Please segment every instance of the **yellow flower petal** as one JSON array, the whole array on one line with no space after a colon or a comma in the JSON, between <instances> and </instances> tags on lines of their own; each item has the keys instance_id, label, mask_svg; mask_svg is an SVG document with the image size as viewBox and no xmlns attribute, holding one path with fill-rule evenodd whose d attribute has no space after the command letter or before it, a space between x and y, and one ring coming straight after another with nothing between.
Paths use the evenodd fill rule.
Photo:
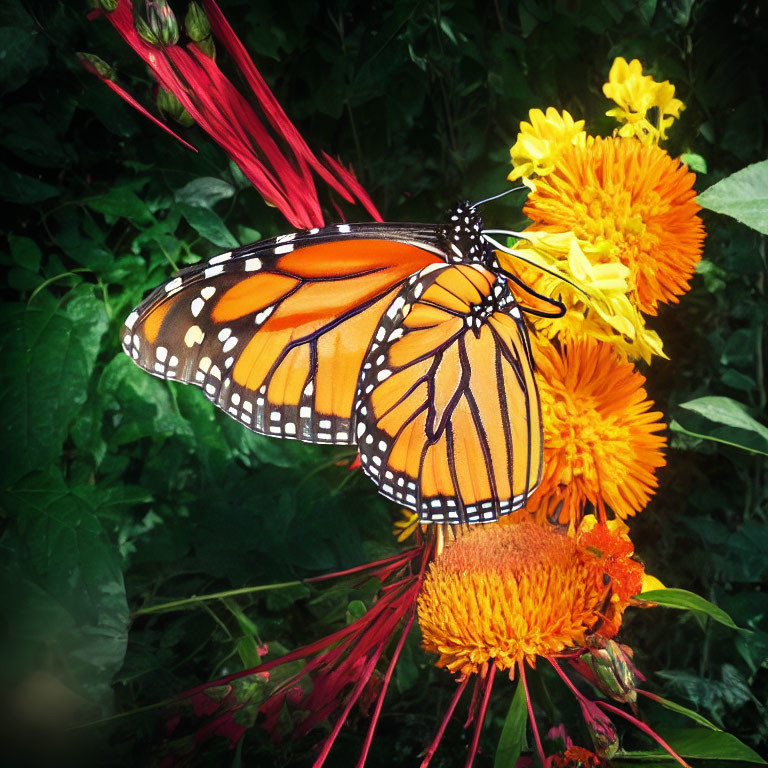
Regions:
<instances>
[{"instance_id":1,"label":"yellow flower petal","mask_svg":"<svg viewBox=\"0 0 768 768\"><path fill-rule=\"evenodd\" d=\"M544 176L553 170L555 161L564 148L583 141L586 137L583 120L575 121L567 111L560 113L550 106L545 113L538 109L532 109L529 113L530 123L522 120L516 143L509 151L514 168L507 178L512 181L521 178L526 179L533 175Z\"/></svg>"},{"instance_id":2,"label":"yellow flower petal","mask_svg":"<svg viewBox=\"0 0 768 768\"><path fill-rule=\"evenodd\" d=\"M564 341L589 337L613 343L621 354L650 360L652 355L663 355L661 342L656 333L646 328L643 317L628 296L630 269L618 261L601 263L603 259L611 258L613 248L578 240L572 232L558 233L529 231L525 230L525 241L519 241L510 255L500 252L496 254L502 268L519 276L540 294L564 301L567 312L563 318L532 317L531 322L536 330L547 338L560 336ZM531 266L521 266L518 259Z\"/></svg>"},{"instance_id":3,"label":"yellow flower petal","mask_svg":"<svg viewBox=\"0 0 768 768\"><path fill-rule=\"evenodd\" d=\"M649 591L666 589L665 585L656 577L648 573L644 573L642 581L642 592L647 592Z\"/></svg>"}]
</instances>

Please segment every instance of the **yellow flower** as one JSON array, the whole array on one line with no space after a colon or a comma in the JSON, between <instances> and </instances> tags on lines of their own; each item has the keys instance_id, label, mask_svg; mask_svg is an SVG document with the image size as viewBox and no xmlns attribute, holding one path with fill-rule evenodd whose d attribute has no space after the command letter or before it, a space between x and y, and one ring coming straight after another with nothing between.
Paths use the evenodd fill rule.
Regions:
<instances>
[{"instance_id":1,"label":"yellow flower","mask_svg":"<svg viewBox=\"0 0 768 768\"><path fill-rule=\"evenodd\" d=\"M552 527L523 522L519 524L476 526L447 545L443 553L431 564L418 599L418 617L425 650L441 655L436 664L464 677L476 673L485 674L489 663L511 672L523 659L533 666L537 656L551 656L571 647L583 646L588 632L602 619L601 613L609 592L600 560L580 548L575 540Z\"/></svg>"},{"instance_id":2,"label":"yellow flower","mask_svg":"<svg viewBox=\"0 0 768 768\"><path fill-rule=\"evenodd\" d=\"M661 340L655 332L646 328L644 318L630 298L630 269L616 258L616 249L606 240L596 244L580 240L571 232L551 232L529 229L521 233L525 239L519 241L509 254L498 251L496 255L502 268L514 273L538 293L562 301L567 309L563 317L532 317L530 321L538 333L545 339L558 337L563 343L588 337L612 343L619 352L625 355L650 361L652 355L664 356ZM528 304L528 296L520 292L520 299Z\"/></svg>"},{"instance_id":3,"label":"yellow flower","mask_svg":"<svg viewBox=\"0 0 768 768\"><path fill-rule=\"evenodd\" d=\"M419 525L418 518L418 514L407 509L400 509L401 519L393 522L393 535L396 536L398 542L403 542L415 533Z\"/></svg>"},{"instance_id":4,"label":"yellow flower","mask_svg":"<svg viewBox=\"0 0 768 768\"><path fill-rule=\"evenodd\" d=\"M655 315L660 302L677 302L677 297L689 289L689 281L700 258L704 233L693 186L695 175L657 146L619 138L588 138L583 144L565 148L556 162L554 170L545 178L537 181L536 191L530 194L523 211L534 221L529 229L556 232L573 232L580 242L585 241L598 248L610 247L610 260L618 261L628 267L629 297L640 311Z\"/></svg>"},{"instance_id":5,"label":"yellow flower","mask_svg":"<svg viewBox=\"0 0 768 768\"><path fill-rule=\"evenodd\" d=\"M586 135L583 129L584 120L575 121L567 111L560 113L550 106L545 113L538 109L529 110L530 123L524 121L520 123L520 131L516 142L510 151L512 163L514 168L507 178L512 182L519 178L528 179L534 174L543 176L552 171L556 159L565 147L583 142Z\"/></svg>"},{"instance_id":6,"label":"yellow flower","mask_svg":"<svg viewBox=\"0 0 768 768\"><path fill-rule=\"evenodd\" d=\"M647 399L644 387L645 379L630 363L619 361L609 345L586 339L566 345L561 352L552 344L535 348L544 435L543 474L540 485L529 500L525 509L539 521L578 526L588 504L602 512L607 505L621 519L643 510L657 486L655 470L665 464L663 451L667 439L657 433L664 429L661 412L653 411L653 402Z\"/></svg>"},{"instance_id":7,"label":"yellow flower","mask_svg":"<svg viewBox=\"0 0 768 768\"><path fill-rule=\"evenodd\" d=\"M635 59L628 63L621 57L617 57L610 70L609 81L602 86L604 94L619 105L605 113L625 124L619 130L619 135L623 137L635 136L645 143L656 143L667 138L666 131L684 108L683 102L674 98L675 88L668 81L656 82L651 76L643 75L640 61ZM656 110L655 123L649 119L648 112L652 109Z\"/></svg>"}]
</instances>

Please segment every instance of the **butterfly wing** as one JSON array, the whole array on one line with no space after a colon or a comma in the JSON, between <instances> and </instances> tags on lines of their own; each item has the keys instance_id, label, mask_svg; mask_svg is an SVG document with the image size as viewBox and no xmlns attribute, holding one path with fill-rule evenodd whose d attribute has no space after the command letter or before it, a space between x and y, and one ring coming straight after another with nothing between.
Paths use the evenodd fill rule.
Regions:
<instances>
[{"instance_id":1,"label":"butterfly wing","mask_svg":"<svg viewBox=\"0 0 768 768\"><path fill-rule=\"evenodd\" d=\"M478 265L435 265L425 268L404 286L375 334L384 341L367 354L358 397L356 433L363 469L377 484L381 494L416 511L424 522L475 522L494 519L522 506L541 478L541 419L528 336L522 316L505 280Z\"/></svg>"},{"instance_id":2,"label":"butterfly wing","mask_svg":"<svg viewBox=\"0 0 768 768\"><path fill-rule=\"evenodd\" d=\"M141 368L159 377L198 385L213 403L255 432L313 442L354 444L352 422L355 394L362 362L383 317L408 277L441 257L433 241L435 231L400 225L342 225L278 238L243 247L186 270L155 290L128 318L123 330L123 348Z\"/></svg>"}]
</instances>

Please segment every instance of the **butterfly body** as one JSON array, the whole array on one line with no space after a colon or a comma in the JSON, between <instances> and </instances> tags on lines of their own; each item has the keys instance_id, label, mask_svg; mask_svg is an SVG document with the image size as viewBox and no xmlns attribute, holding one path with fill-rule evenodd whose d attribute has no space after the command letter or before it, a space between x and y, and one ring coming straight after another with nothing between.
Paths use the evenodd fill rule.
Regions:
<instances>
[{"instance_id":1,"label":"butterfly body","mask_svg":"<svg viewBox=\"0 0 768 768\"><path fill-rule=\"evenodd\" d=\"M382 494L418 512L424 522L471 522L494 519L522 505L539 480L542 430L525 321L490 248L482 239L482 222L473 207L463 202L453 209L449 223L441 226L405 224L344 224L285 235L240 248L184 270L155 291L130 314L123 330L123 349L142 368L158 377L198 385L212 402L248 428L266 435L322 443L359 445L362 465Z\"/></svg>"}]
</instances>

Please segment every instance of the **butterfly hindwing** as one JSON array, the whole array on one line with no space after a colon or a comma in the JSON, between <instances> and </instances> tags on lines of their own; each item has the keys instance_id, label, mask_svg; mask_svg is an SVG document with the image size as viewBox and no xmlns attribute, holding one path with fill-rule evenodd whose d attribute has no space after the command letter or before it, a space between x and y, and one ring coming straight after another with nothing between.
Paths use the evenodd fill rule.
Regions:
<instances>
[{"instance_id":1,"label":"butterfly hindwing","mask_svg":"<svg viewBox=\"0 0 768 768\"><path fill-rule=\"evenodd\" d=\"M366 353L385 313L410 275L439 258L424 233L424 243L405 242L408 234L390 225L380 225L372 235L370 226L343 225L296 235L288 235L237 249L185 270L157 289L130 315L123 330L123 347L139 366L156 376L198 385L212 402L249 428L267 435L295 438L311 442L353 444L353 409L358 377Z\"/></svg>"},{"instance_id":2,"label":"butterfly hindwing","mask_svg":"<svg viewBox=\"0 0 768 768\"><path fill-rule=\"evenodd\" d=\"M475 522L494 519L523 505L539 480L541 465L541 421L528 336L521 314L505 280L477 264L437 265L428 266L408 281L382 319L363 367L358 395L356 433L363 467L385 496L416 511L424 522Z\"/></svg>"}]
</instances>

